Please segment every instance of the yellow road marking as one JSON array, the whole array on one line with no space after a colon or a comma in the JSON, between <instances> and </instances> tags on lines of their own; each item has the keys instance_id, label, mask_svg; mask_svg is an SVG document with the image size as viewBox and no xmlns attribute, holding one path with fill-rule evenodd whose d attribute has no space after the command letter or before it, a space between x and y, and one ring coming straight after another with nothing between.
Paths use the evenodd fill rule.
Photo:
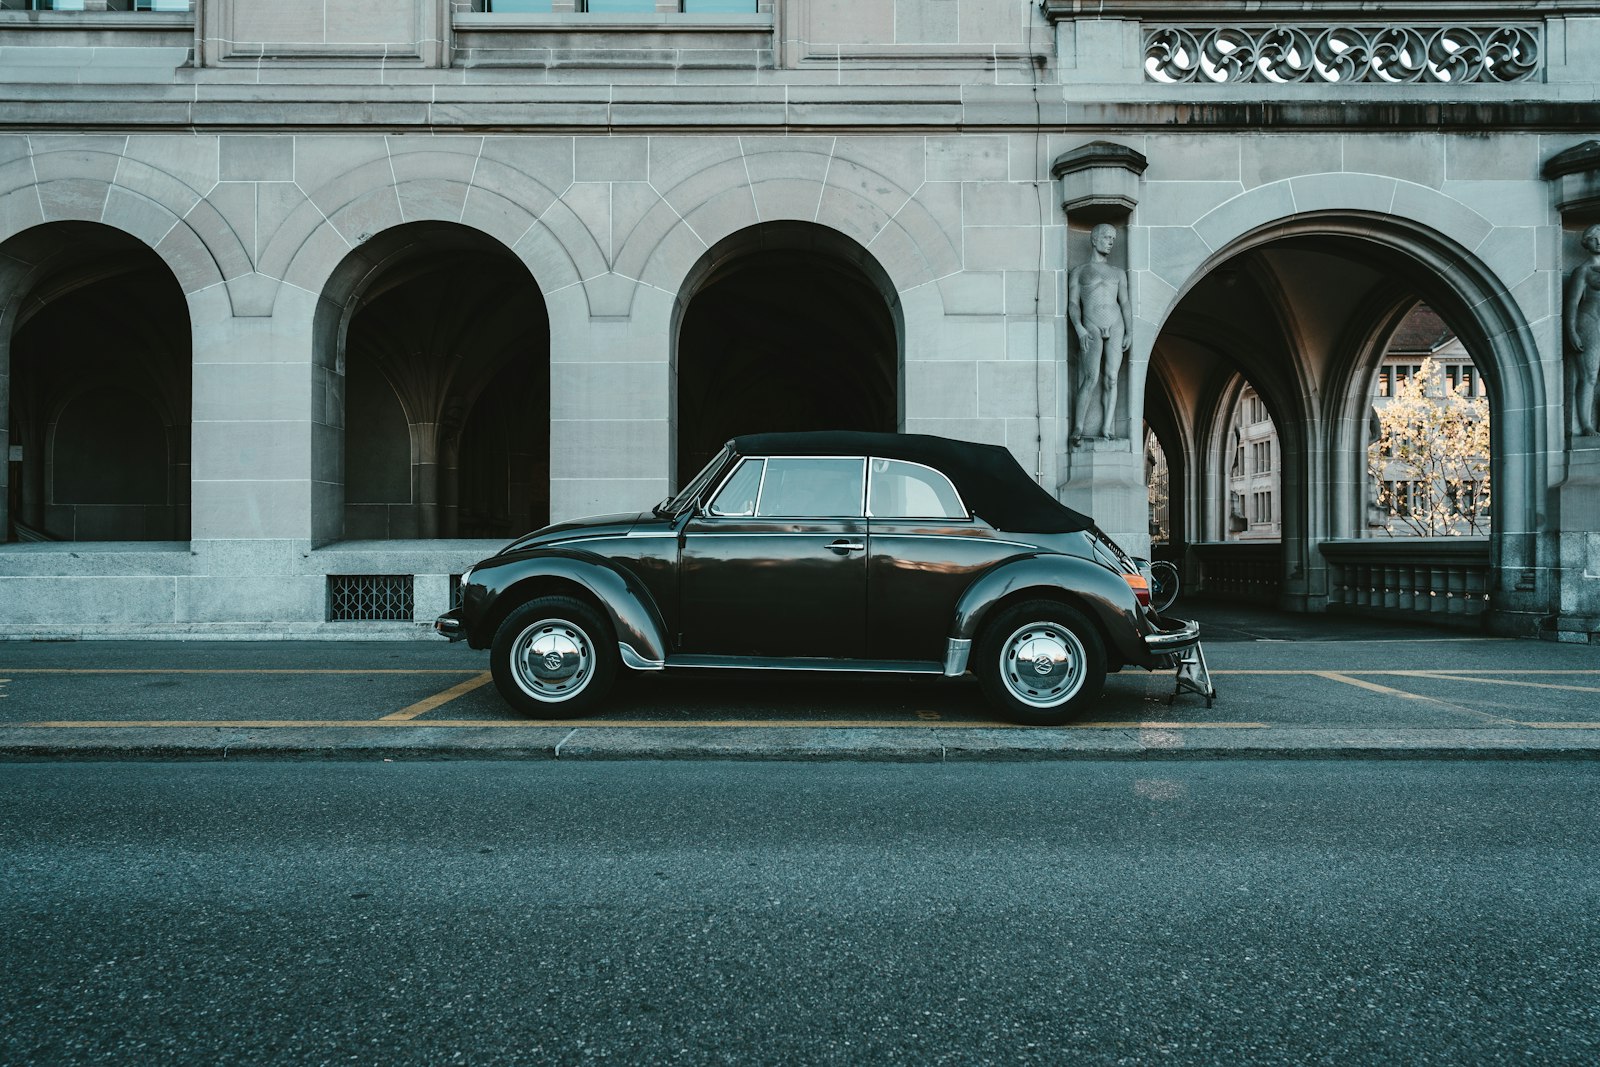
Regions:
<instances>
[{"instance_id":1,"label":"yellow road marking","mask_svg":"<svg viewBox=\"0 0 1600 1067\"><path fill-rule=\"evenodd\" d=\"M1321 677L1371 691L1404 699L1428 703L1473 716L1486 721L1498 723L1508 722L1503 718L1436 698L1408 692L1338 672L1315 672Z\"/></svg>"},{"instance_id":2,"label":"yellow road marking","mask_svg":"<svg viewBox=\"0 0 1600 1067\"><path fill-rule=\"evenodd\" d=\"M1600 687L1561 685L1513 679L1495 678L1462 674L1426 673L1418 672L1413 676L1421 678L1458 681L1476 684L1489 684L1566 691L1600 693Z\"/></svg>"},{"instance_id":3,"label":"yellow road marking","mask_svg":"<svg viewBox=\"0 0 1600 1067\"><path fill-rule=\"evenodd\" d=\"M483 672L474 677L389 715L383 716L381 721L409 721L429 712L490 682L492 678L491 672Z\"/></svg>"},{"instance_id":4,"label":"yellow road marking","mask_svg":"<svg viewBox=\"0 0 1600 1067\"><path fill-rule=\"evenodd\" d=\"M1600 729L1600 722L1520 722L1521 726L1538 729Z\"/></svg>"},{"instance_id":5,"label":"yellow road marking","mask_svg":"<svg viewBox=\"0 0 1600 1067\"><path fill-rule=\"evenodd\" d=\"M680 722L653 720L620 720L600 721L576 720L433 720L418 722L410 720L380 719L376 720L166 720L46 721L9 724L16 727L58 729L190 728L211 729L255 729L307 727L324 728L349 727L537 728L586 729L628 728L637 729L701 727L780 728L837 728L1028 729L1016 724L977 721L959 722L948 721L928 722L853 720L711 720ZM1268 729L1268 724L1256 722L1220 723L1134 722L1075 723L1053 729Z\"/></svg>"},{"instance_id":6,"label":"yellow road marking","mask_svg":"<svg viewBox=\"0 0 1600 1067\"><path fill-rule=\"evenodd\" d=\"M121 675L142 674L239 675L429 675L437 674L448 675L477 674L480 668L432 669L371 669L351 668L347 669L271 668L233 669L139 668L100 669L69 668L5 668L11 674Z\"/></svg>"}]
</instances>

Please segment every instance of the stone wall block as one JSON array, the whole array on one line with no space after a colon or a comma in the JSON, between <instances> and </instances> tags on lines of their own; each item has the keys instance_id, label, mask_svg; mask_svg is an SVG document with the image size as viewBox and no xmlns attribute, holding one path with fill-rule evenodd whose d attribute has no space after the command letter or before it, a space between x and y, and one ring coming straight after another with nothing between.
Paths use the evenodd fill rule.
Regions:
<instances>
[{"instance_id":1,"label":"stone wall block","mask_svg":"<svg viewBox=\"0 0 1600 1067\"><path fill-rule=\"evenodd\" d=\"M551 420L551 472L564 477L583 477L637 479L658 476L663 457L670 451L669 423L663 419L627 420L590 418L576 421Z\"/></svg>"},{"instance_id":2,"label":"stone wall block","mask_svg":"<svg viewBox=\"0 0 1600 1067\"><path fill-rule=\"evenodd\" d=\"M1184 226L1150 227L1150 239L1153 248L1161 251L1153 257L1153 273L1175 290L1183 290L1211 255L1214 249L1190 227ZM1134 301L1140 317L1151 317L1157 322L1165 315L1155 317L1154 312L1161 305L1144 302L1145 293L1141 291Z\"/></svg>"},{"instance_id":3,"label":"stone wall block","mask_svg":"<svg viewBox=\"0 0 1600 1067\"><path fill-rule=\"evenodd\" d=\"M461 181L452 179L426 179L402 182L395 188L401 214L405 222L428 221L458 221L464 213L465 201L470 187Z\"/></svg>"},{"instance_id":4,"label":"stone wall block","mask_svg":"<svg viewBox=\"0 0 1600 1067\"><path fill-rule=\"evenodd\" d=\"M1006 358L1007 345L1006 320L1002 317L948 316L912 350L909 346L906 355L907 364L931 362L957 362L974 364L980 361L1000 361Z\"/></svg>"},{"instance_id":5,"label":"stone wall block","mask_svg":"<svg viewBox=\"0 0 1600 1067\"><path fill-rule=\"evenodd\" d=\"M331 219L349 206L371 198L376 192L392 190L395 178L387 156L345 172L314 188L306 186L304 182L298 183L323 213ZM389 198L392 202L394 198L391 191Z\"/></svg>"},{"instance_id":6,"label":"stone wall block","mask_svg":"<svg viewBox=\"0 0 1600 1067\"><path fill-rule=\"evenodd\" d=\"M1513 285L1538 270L1537 230L1533 227L1495 227L1474 250L1475 255L1501 279Z\"/></svg>"},{"instance_id":7,"label":"stone wall block","mask_svg":"<svg viewBox=\"0 0 1600 1067\"><path fill-rule=\"evenodd\" d=\"M924 210L920 203L907 204L877 236L870 247L887 247L896 233L903 233L906 239L916 250L918 257L923 261L930 280L944 277L964 269L959 245L929 211ZM902 288L921 283L923 279L919 274L916 278L908 278Z\"/></svg>"},{"instance_id":8,"label":"stone wall block","mask_svg":"<svg viewBox=\"0 0 1600 1067\"><path fill-rule=\"evenodd\" d=\"M571 287L579 286L583 275L569 248L545 222L530 227L511 249L522 261L534 278L548 301L552 293ZM581 228L581 223L569 221L568 226Z\"/></svg>"},{"instance_id":9,"label":"stone wall block","mask_svg":"<svg viewBox=\"0 0 1600 1067\"><path fill-rule=\"evenodd\" d=\"M1427 188L1407 182L1398 182L1391 213L1400 218L1412 220L1427 225L1468 249L1476 248L1487 237L1493 226L1487 219L1460 202Z\"/></svg>"},{"instance_id":10,"label":"stone wall block","mask_svg":"<svg viewBox=\"0 0 1600 1067\"><path fill-rule=\"evenodd\" d=\"M595 136L577 138L574 147L574 180L580 182L649 181L651 157L649 138L637 136Z\"/></svg>"},{"instance_id":11,"label":"stone wall block","mask_svg":"<svg viewBox=\"0 0 1600 1067\"><path fill-rule=\"evenodd\" d=\"M966 182L962 184L963 200L963 217L968 224L1033 226L1046 225L1055 220L1052 202L1054 195L1053 183L1041 181L1037 186L1032 182Z\"/></svg>"},{"instance_id":12,"label":"stone wall block","mask_svg":"<svg viewBox=\"0 0 1600 1067\"><path fill-rule=\"evenodd\" d=\"M201 194L207 193L220 179L219 138L210 136L142 134L128 138L124 154L125 161L140 162L158 170Z\"/></svg>"},{"instance_id":13,"label":"stone wall block","mask_svg":"<svg viewBox=\"0 0 1600 1067\"><path fill-rule=\"evenodd\" d=\"M584 516L644 510L668 495L671 483L666 468L669 454L664 452L658 458L662 473L653 477L632 479L568 478L552 478L550 484L551 521L563 521Z\"/></svg>"},{"instance_id":14,"label":"stone wall block","mask_svg":"<svg viewBox=\"0 0 1600 1067\"><path fill-rule=\"evenodd\" d=\"M239 235L209 200L199 200L183 221L205 245L216 266L225 279L252 273L254 268L250 255Z\"/></svg>"},{"instance_id":15,"label":"stone wall block","mask_svg":"<svg viewBox=\"0 0 1600 1067\"><path fill-rule=\"evenodd\" d=\"M1005 358L1015 361L1054 363L1058 353L1065 353L1065 331L1066 319L1062 316L1042 316L1037 318L1014 316L1006 320L1006 334L1007 346Z\"/></svg>"},{"instance_id":16,"label":"stone wall block","mask_svg":"<svg viewBox=\"0 0 1600 1067\"><path fill-rule=\"evenodd\" d=\"M309 534L310 510L310 483L302 478L290 481L209 481L197 479L192 484L192 536L196 538L307 538Z\"/></svg>"},{"instance_id":17,"label":"stone wall block","mask_svg":"<svg viewBox=\"0 0 1600 1067\"><path fill-rule=\"evenodd\" d=\"M175 577L109 575L85 577L0 577L0 623L22 626L53 625L157 625L173 621Z\"/></svg>"},{"instance_id":18,"label":"stone wall block","mask_svg":"<svg viewBox=\"0 0 1600 1067\"><path fill-rule=\"evenodd\" d=\"M1242 182L1244 142L1249 139L1227 134L1217 135L1153 134L1144 139L1144 145L1139 149L1149 161L1158 162L1159 171L1152 171L1150 177L1156 180Z\"/></svg>"},{"instance_id":19,"label":"stone wall block","mask_svg":"<svg viewBox=\"0 0 1600 1067\"><path fill-rule=\"evenodd\" d=\"M465 184L472 181L484 138L452 138L411 135L397 135L386 138L394 180L402 183L414 180L443 179Z\"/></svg>"},{"instance_id":20,"label":"stone wall block","mask_svg":"<svg viewBox=\"0 0 1600 1067\"><path fill-rule=\"evenodd\" d=\"M601 318L625 318L630 312L634 293L637 287L637 281L609 272L598 276L585 279L583 283L592 315Z\"/></svg>"},{"instance_id":21,"label":"stone wall block","mask_svg":"<svg viewBox=\"0 0 1600 1067\"><path fill-rule=\"evenodd\" d=\"M649 137L647 172L642 178L664 193L719 165L743 159L746 151L739 138L734 136L704 136L670 137ZM611 180L628 180L620 177Z\"/></svg>"},{"instance_id":22,"label":"stone wall block","mask_svg":"<svg viewBox=\"0 0 1600 1067\"><path fill-rule=\"evenodd\" d=\"M45 220L40 199L33 188L27 187L0 195L0 240L4 240L34 226L42 224Z\"/></svg>"},{"instance_id":23,"label":"stone wall block","mask_svg":"<svg viewBox=\"0 0 1600 1067\"><path fill-rule=\"evenodd\" d=\"M486 192L515 205L535 219L543 215L557 199L560 192L570 185L570 181L563 181L557 185L546 184L541 178L502 161L490 158L486 155L478 160L472 182L473 192Z\"/></svg>"},{"instance_id":24,"label":"stone wall block","mask_svg":"<svg viewBox=\"0 0 1600 1067\"><path fill-rule=\"evenodd\" d=\"M774 178L758 182L751 188L758 214L763 221L787 220L794 221L812 221L816 219L823 189L819 179L786 179Z\"/></svg>"},{"instance_id":25,"label":"stone wall block","mask_svg":"<svg viewBox=\"0 0 1600 1067\"><path fill-rule=\"evenodd\" d=\"M661 196L686 218L714 200L731 196L742 197L750 206L753 212L754 203L749 190L749 177L743 158L734 156L687 175L680 181L670 186L654 180L650 183L660 192ZM714 243L714 238L707 237L708 243Z\"/></svg>"},{"instance_id":26,"label":"stone wall block","mask_svg":"<svg viewBox=\"0 0 1600 1067\"><path fill-rule=\"evenodd\" d=\"M8 165L19 162L28 163L28 174L32 175L31 158L33 149L28 136L15 134L0 134L0 173Z\"/></svg>"},{"instance_id":27,"label":"stone wall block","mask_svg":"<svg viewBox=\"0 0 1600 1067\"><path fill-rule=\"evenodd\" d=\"M894 26L896 43L956 43L959 38L958 18L959 0L894 0Z\"/></svg>"},{"instance_id":28,"label":"stone wall block","mask_svg":"<svg viewBox=\"0 0 1600 1067\"><path fill-rule=\"evenodd\" d=\"M0 196L21 189L29 189L29 195L33 197L32 188L36 183L31 156L0 162ZM25 139L16 138L20 141Z\"/></svg>"},{"instance_id":29,"label":"stone wall block","mask_svg":"<svg viewBox=\"0 0 1600 1067\"><path fill-rule=\"evenodd\" d=\"M977 363L971 360L938 361L933 359L907 363L905 374L906 382L905 414L907 419L968 419L977 417ZM1004 339L1003 327L997 324L998 348L1003 349Z\"/></svg>"},{"instance_id":30,"label":"stone wall block","mask_svg":"<svg viewBox=\"0 0 1600 1067\"><path fill-rule=\"evenodd\" d=\"M620 362L564 363L552 366L551 414L553 420L581 421L598 417L612 419L658 421L666 417L665 402L669 387L669 364L665 361L644 362Z\"/></svg>"},{"instance_id":31,"label":"stone wall block","mask_svg":"<svg viewBox=\"0 0 1600 1067\"><path fill-rule=\"evenodd\" d=\"M386 183L328 213L328 220L339 232L351 247L355 247L393 227L401 225L408 221L402 213L398 192L394 186Z\"/></svg>"},{"instance_id":32,"label":"stone wall block","mask_svg":"<svg viewBox=\"0 0 1600 1067\"><path fill-rule=\"evenodd\" d=\"M1011 315L1032 316L1036 315L1057 316L1063 313L1058 296L1061 280L1056 272L1045 272L1043 278L1037 271L1009 271L1004 273L1005 287L1005 312Z\"/></svg>"},{"instance_id":33,"label":"stone wall block","mask_svg":"<svg viewBox=\"0 0 1600 1067\"><path fill-rule=\"evenodd\" d=\"M969 270L1060 270L1063 265L1063 252L1060 241L1040 241L1040 231L1035 227L1007 226L967 226L963 232L963 266Z\"/></svg>"},{"instance_id":34,"label":"stone wall block","mask_svg":"<svg viewBox=\"0 0 1600 1067\"><path fill-rule=\"evenodd\" d=\"M867 246L867 250L890 277L897 289L912 288L936 281L939 276L930 266L928 259L912 234L896 222L889 222Z\"/></svg>"},{"instance_id":35,"label":"stone wall block","mask_svg":"<svg viewBox=\"0 0 1600 1067\"><path fill-rule=\"evenodd\" d=\"M1006 307L1006 275L1001 272L962 272L937 280L946 315L991 315L1004 314Z\"/></svg>"},{"instance_id":36,"label":"stone wall block","mask_svg":"<svg viewBox=\"0 0 1600 1067\"><path fill-rule=\"evenodd\" d=\"M114 181L123 158L127 138L117 137L41 137L33 139L33 167L40 182L48 182L59 179L86 179L110 183Z\"/></svg>"},{"instance_id":37,"label":"stone wall block","mask_svg":"<svg viewBox=\"0 0 1600 1067\"><path fill-rule=\"evenodd\" d=\"M185 293L190 293L215 285L223 280L222 270L211 250L199 234L186 223L173 227L154 248L167 264ZM245 262L240 273L249 272L249 264Z\"/></svg>"},{"instance_id":38,"label":"stone wall block","mask_svg":"<svg viewBox=\"0 0 1600 1067\"><path fill-rule=\"evenodd\" d=\"M1041 413L1047 417L1053 414L1055 407L1054 382L1055 366L1054 362L1009 361L1005 362L984 362L977 364L977 415L982 418L1029 418Z\"/></svg>"},{"instance_id":39,"label":"stone wall block","mask_svg":"<svg viewBox=\"0 0 1600 1067\"><path fill-rule=\"evenodd\" d=\"M326 616L326 578L284 575L256 576L229 575L217 577L188 577L176 579L175 621L181 624L217 622L280 623L297 627L311 620L323 620Z\"/></svg>"},{"instance_id":40,"label":"stone wall block","mask_svg":"<svg viewBox=\"0 0 1600 1067\"><path fill-rule=\"evenodd\" d=\"M1445 144L1445 181L1510 181L1538 183L1540 178L1540 161L1547 157L1541 152L1539 135L1496 130L1492 133L1458 133L1450 135Z\"/></svg>"},{"instance_id":41,"label":"stone wall block","mask_svg":"<svg viewBox=\"0 0 1600 1067\"><path fill-rule=\"evenodd\" d=\"M210 193L218 192L214 185L208 190L197 189L159 168L139 161L123 160L115 185L151 199L164 206L176 217L185 216Z\"/></svg>"},{"instance_id":42,"label":"stone wall block","mask_svg":"<svg viewBox=\"0 0 1600 1067\"><path fill-rule=\"evenodd\" d=\"M204 199L219 215L234 234L253 268L258 252L258 187L255 183L241 182L219 183Z\"/></svg>"},{"instance_id":43,"label":"stone wall block","mask_svg":"<svg viewBox=\"0 0 1600 1067\"><path fill-rule=\"evenodd\" d=\"M40 183L36 188L45 218L49 221L70 220L101 222L110 186L101 180L85 179L60 179Z\"/></svg>"},{"instance_id":44,"label":"stone wall block","mask_svg":"<svg viewBox=\"0 0 1600 1067\"><path fill-rule=\"evenodd\" d=\"M609 260L604 251L611 246L611 185L604 182L578 182L569 187L562 195L557 208L580 221L600 255L601 270L609 268ZM583 276L588 277L600 272L592 268L584 269Z\"/></svg>"},{"instance_id":45,"label":"stone wall block","mask_svg":"<svg viewBox=\"0 0 1600 1067\"><path fill-rule=\"evenodd\" d=\"M819 188L828 171L835 139L821 137L764 138L743 138L745 166L751 182L758 185L771 180L800 181L814 184Z\"/></svg>"},{"instance_id":46,"label":"stone wall block","mask_svg":"<svg viewBox=\"0 0 1600 1067\"><path fill-rule=\"evenodd\" d=\"M294 181L296 174L296 140L293 136L279 135L223 135L218 140L217 156L219 181Z\"/></svg>"},{"instance_id":47,"label":"stone wall block","mask_svg":"<svg viewBox=\"0 0 1600 1067\"><path fill-rule=\"evenodd\" d=\"M700 241L711 247L723 238L762 222L749 186L741 184L729 188L720 195L713 196L693 208L682 210L685 223L692 229Z\"/></svg>"},{"instance_id":48,"label":"stone wall block","mask_svg":"<svg viewBox=\"0 0 1600 1067\"><path fill-rule=\"evenodd\" d=\"M647 281L651 284L660 284L667 280L658 270L653 272L650 268L660 244L673 230L685 227L681 217L651 186L641 183L628 183L617 187L622 202L617 209L619 217L612 239L618 246L614 254L614 270L625 276ZM697 237L692 242L703 251L705 246Z\"/></svg>"},{"instance_id":49,"label":"stone wall block","mask_svg":"<svg viewBox=\"0 0 1600 1067\"><path fill-rule=\"evenodd\" d=\"M306 477L311 468L309 422L266 422L239 420L226 422L196 421L192 428L193 454L193 477L200 480L290 480Z\"/></svg>"},{"instance_id":50,"label":"stone wall block","mask_svg":"<svg viewBox=\"0 0 1600 1067\"><path fill-rule=\"evenodd\" d=\"M607 250L609 259L615 269L633 232L662 201L659 193L648 182L617 182L610 186L611 221L610 226L610 244Z\"/></svg>"},{"instance_id":51,"label":"stone wall block","mask_svg":"<svg viewBox=\"0 0 1600 1067\"><path fill-rule=\"evenodd\" d=\"M262 250L259 255L258 269L262 273L320 292L322 285L350 245L327 221L322 211L308 200L299 199L297 204L279 224L270 228L266 219L260 216ZM278 187L268 185L260 187L263 205ZM286 207L289 201L279 200L272 208ZM337 249L329 248L329 236L337 245ZM324 258L331 253L332 259Z\"/></svg>"},{"instance_id":52,"label":"stone wall block","mask_svg":"<svg viewBox=\"0 0 1600 1067\"><path fill-rule=\"evenodd\" d=\"M941 436L978 443L1007 445L1007 423L1004 419L950 418L913 414L908 404L907 414L903 432ZM1033 461L1031 457L1024 461L1025 466Z\"/></svg>"},{"instance_id":53,"label":"stone wall block","mask_svg":"<svg viewBox=\"0 0 1600 1067\"><path fill-rule=\"evenodd\" d=\"M707 251L709 246L691 226L677 221L675 212L663 201L661 207L654 212L635 231L642 238L664 223L664 228L655 244L648 247L641 238L637 248L644 258L639 280L675 296L691 269ZM634 262L634 245L631 241L618 268ZM669 212L673 218L665 218Z\"/></svg>"},{"instance_id":54,"label":"stone wall block","mask_svg":"<svg viewBox=\"0 0 1600 1067\"><path fill-rule=\"evenodd\" d=\"M1143 184L1144 195L1138 205L1138 216L1142 226L1165 226L1188 225L1220 206L1241 196L1245 191L1241 183L1232 182L1178 181L1174 182L1147 182Z\"/></svg>"},{"instance_id":55,"label":"stone wall block","mask_svg":"<svg viewBox=\"0 0 1600 1067\"><path fill-rule=\"evenodd\" d=\"M481 155L480 178L475 184L496 188L482 180L482 167L489 162L498 163L546 188L559 192L574 180L574 138L569 136L496 137L484 138ZM512 185L500 191L509 196Z\"/></svg>"},{"instance_id":56,"label":"stone wall block","mask_svg":"<svg viewBox=\"0 0 1600 1067\"><path fill-rule=\"evenodd\" d=\"M1296 212L1351 210L1389 214L1393 208L1396 189L1399 183L1395 179L1371 174L1343 173L1330 173L1298 176L1289 180ZM1268 221L1271 216L1264 216L1263 221Z\"/></svg>"},{"instance_id":57,"label":"stone wall block","mask_svg":"<svg viewBox=\"0 0 1600 1067\"><path fill-rule=\"evenodd\" d=\"M1280 181L1250 190L1249 194L1233 197L1197 217L1192 229L1212 250L1219 250L1234 240L1270 219L1291 217L1295 211L1294 198L1289 181ZM1144 208L1141 204L1140 216L1141 224L1150 226ZM1160 254L1164 257L1165 249L1160 249ZM1148 238L1149 229L1143 231ZM1143 262L1150 261L1148 254Z\"/></svg>"},{"instance_id":58,"label":"stone wall block","mask_svg":"<svg viewBox=\"0 0 1600 1067\"><path fill-rule=\"evenodd\" d=\"M193 417L195 422L220 422L224 423L281 421L305 422L311 410L311 374L305 362L273 362L269 363L212 363L196 365L193 382Z\"/></svg>"},{"instance_id":59,"label":"stone wall block","mask_svg":"<svg viewBox=\"0 0 1600 1067\"><path fill-rule=\"evenodd\" d=\"M308 134L294 137L294 181L314 199L321 203L329 203L328 198L321 193L324 187L340 178L381 161L384 174L388 177L388 148L386 139L380 136L360 136ZM352 197L333 200L335 207Z\"/></svg>"},{"instance_id":60,"label":"stone wall block","mask_svg":"<svg viewBox=\"0 0 1600 1067\"><path fill-rule=\"evenodd\" d=\"M1292 134L1254 134L1242 140L1242 180L1247 189L1305 174L1336 173L1343 169L1343 137L1331 134L1296 133ZM1177 177L1181 175L1162 175L1166 177Z\"/></svg>"},{"instance_id":61,"label":"stone wall block","mask_svg":"<svg viewBox=\"0 0 1600 1067\"><path fill-rule=\"evenodd\" d=\"M966 135L958 137L927 137L924 141L925 162L924 173L927 181L985 182L990 181L1006 181L1016 177L1010 173L1009 140L1003 135Z\"/></svg>"},{"instance_id":62,"label":"stone wall block","mask_svg":"<svg viewBox=\"0 0 1600 1067\"><path fill-rule=\"evenodd\" d=\"M461 209L460 220L462 224L491 236L510 249L537 223L537 217L522 205L509 199L497 192L474 186L468 189Z\"/></svg>"},{"instance_id":63,"label":"stone wall block","mask_svg":"<svg viewBox=\"0 0 1600 1067\"><path fill-rule=\"evenodd\" d=\"M927 178L927 156L924 138L915 136L881 137L867 136L840 138L834 150L834 162L829 171L829 182L844 185L849 179L842 177L835 183L841 161L862 172L869 183L858 190L873 199L892 200L903 194L914 193Z\"/></svg>"},{"instance_id":64,"label":"stone wall block","mask_svg":"<svg viewBox=\"0 0 1600 1067\"><path fill-rule=\"evenodd\" d=\"M1447 197L1457 201L1499 226L1530 227L1546 224L1552 219L1548 186L1542 182L1476 181L1456 182L1447 180L1440 191Z\"/></svg>"},{"instance_id":65,"label":"stone wall block","mask_svg":"<svg viewBox=\"0 0 1600 1067\"><path fill-rule=\"evenodd\" d=\"M108 192L102 221L136 238L154 249L180 221L166 207L144 196L113 186Z\"/></svg>"},{"instance_id":66,"label":"stone wall block","mask_svg":"<svg viewBox=\"0 0 1600 1067\"><path fill-rule=\"evenodd\" d=\"M1344 169L1349 172L1380 174L1438 189L1445 179L1445 138L1433 135L1364 133L1345 136L1344 141Z\"/></svg>"}]
</instances>

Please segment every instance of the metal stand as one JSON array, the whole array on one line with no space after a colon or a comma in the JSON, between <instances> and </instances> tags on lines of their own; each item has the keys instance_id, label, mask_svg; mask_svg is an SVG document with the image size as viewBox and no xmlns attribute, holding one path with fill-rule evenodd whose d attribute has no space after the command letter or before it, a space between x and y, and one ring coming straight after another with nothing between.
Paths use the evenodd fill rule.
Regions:
<instances>
[{"instance_id":1,"label":"metal stand","mask_svg":"<svg viewBox=\"0 0 1600 1067\"><path fill-rule=\"evenodd\" d=\"M1192 649L1180 655L1177 659L1175 677L1175 690L1166 703L1170 706L1182 693L1191 692L1204 697L1207 709L1211 709L1217 693L1211 679L1202 646L1197 643Z\"/></svg>"}]
</instances>

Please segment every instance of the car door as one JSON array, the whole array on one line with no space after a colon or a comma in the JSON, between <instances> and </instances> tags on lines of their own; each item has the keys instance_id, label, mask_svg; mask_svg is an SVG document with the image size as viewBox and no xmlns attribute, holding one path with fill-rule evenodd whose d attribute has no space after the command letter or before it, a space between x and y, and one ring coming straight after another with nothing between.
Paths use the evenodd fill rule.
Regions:
<instances>
[{"instance_id":1,"label":"car door","mask_svg":"<svg viewBox=\"0 0 1600 1067\"><path fill-rule=\"evenodd\" d=\"M998 537L990 527L970 517L956 489L943 474L922 464L873 457L869 466L869 561L868 656L878 660L943 661L958 599L977 575L994 564L1027 549Z\"/></svg>"},{"instance_id":2,"label":"car door","mask_svg":"<svg viewBox=\"0 0 1600 1067\"><path fill-rule=\"evenodd\" d=\"M682 530L680 549L680 651L699 655L857 659L864 657L867 601L866 528L864 513L865 458L825 456L745 458Z\"/></svg>"}]
</instances>

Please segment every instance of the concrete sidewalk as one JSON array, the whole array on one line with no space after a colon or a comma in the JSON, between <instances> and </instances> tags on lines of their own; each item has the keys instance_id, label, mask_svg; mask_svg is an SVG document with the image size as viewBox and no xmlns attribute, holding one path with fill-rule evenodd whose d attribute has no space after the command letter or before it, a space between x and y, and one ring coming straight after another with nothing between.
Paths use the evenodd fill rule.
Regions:
<instances>
[{"instance_id":1,"label":"concrete sidewalk","mask_svg":"<svg viewBox=\"0 0 1600 1067\"><path fill-rule=\"evenodd\" d=\"M1389 623L1196 604L1184 608L1200 620L1220 696L1214 707L1189 694L1168 703L1173 677L1133 671L1113 676L1088 721L1053 729L1024 729L993 720L972 681L725 672L651 675L621 687L610 705L590 719L556 723L517 719L488 683L486 654L438 642L13 642L0 645L0 760L444 759L1004 761L1090 759L1600 759L1600 649Z\"/></svg>"}]
</instances>

